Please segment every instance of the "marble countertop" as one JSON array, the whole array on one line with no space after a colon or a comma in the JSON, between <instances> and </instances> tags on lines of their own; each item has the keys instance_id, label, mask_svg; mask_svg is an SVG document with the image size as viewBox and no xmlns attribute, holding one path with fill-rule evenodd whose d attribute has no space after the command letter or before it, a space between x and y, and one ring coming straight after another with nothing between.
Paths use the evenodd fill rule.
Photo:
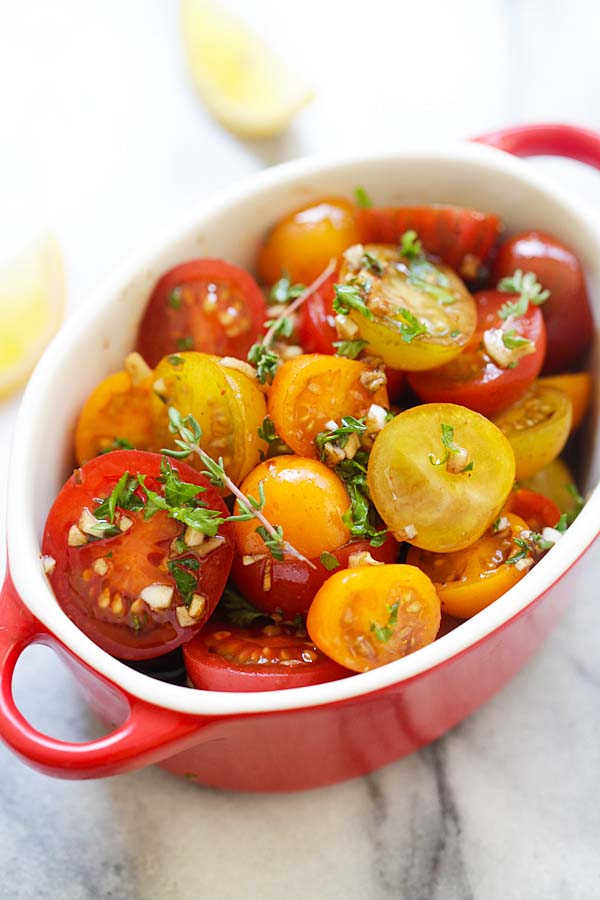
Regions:
<instances>
[{"instance_id":1,"label":"marble countertop","mask_svg":"<svg viewBox=\"0 0 600 900\"><path fill-rule=\"evenodd\" d=\"M400 145L404 140L456 138L525 120L568 120L600 128L598 31L600 12L593 0L501 2L423 0L420 4L371 0L366 10L343 0L306 0L296 5L269 0L233 1L316 85L317 99L285 137L262 143L236 141L208 118L187 82L178 43L175 0L111 0L87 5L74 0L0 0L0 198L0 257L41 227L52 227L63 248L68 270L70 311L82 304L99 279L153 230L215 190L258 168L314 151ZM232 795L193 786L154 768L102 782L57 782L31 771L0 746L0 898L8 900L161 900L316 897L320 900L591 900L600 896L600 628L596 595L600 558L600 546L586 556L587 586L530 665L480 711L430 747L371 776L331 788L287 796ZM56 736L84 740L100 733L70 678L47 649L34 647L24 655L17 674L17 698L32 722ZM600 202L600 177L572 163L536 161L575 191ZM0 471L4 472L17 398L0 407Z\"/></svg>"}]
</instances>

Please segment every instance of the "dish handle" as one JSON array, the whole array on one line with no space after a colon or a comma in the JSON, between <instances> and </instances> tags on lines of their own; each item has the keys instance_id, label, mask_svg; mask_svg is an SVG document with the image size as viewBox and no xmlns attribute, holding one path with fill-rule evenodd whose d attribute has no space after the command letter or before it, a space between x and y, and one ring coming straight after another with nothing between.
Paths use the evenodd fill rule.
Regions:
<instances>
[{"instance_id":1,"label":"dish handle","mask_svg":"<svg viewBox=\"0 0 600 900\"><path fill-rule=\"evenodd\" d=\"M473 141L489 145L519 157L539 155L561 156L579 161L600 170L600 134L592 130L568 124L554 123L539 123L509 127L475 137Z\"/></svg>"},{"instance_id":2,"label":"dish handle","mask_svg":"<svg viewBox=\"0 0 600 900\"><path fill-rule=\"evenodd\" d=\"M13 751L31 766L47 774L67 779L82 779L114 775L153 763L173 754L195 742L194 737L210 720L158 707L122 692L123 706L129 710L124 722L110 733L96 740L82 743L73 743L54 739L38 731L29 724L16 706L12 693L12 683L15 666L22 652L32 643L56 644L42 625L22 603L8 574L0 595L0 736ZM106 679L85 666L94 679L100 679L105 687L114 692L118 689ZM85 665L77 659L78 666Z\"/></svg>"}]
</instances>

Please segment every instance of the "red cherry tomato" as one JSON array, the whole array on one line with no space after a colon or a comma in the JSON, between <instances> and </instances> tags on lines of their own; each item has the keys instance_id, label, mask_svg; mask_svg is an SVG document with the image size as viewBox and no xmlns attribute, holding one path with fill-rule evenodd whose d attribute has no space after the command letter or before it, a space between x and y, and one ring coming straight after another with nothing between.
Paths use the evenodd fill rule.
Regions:
<instances>
[{"instance_id":1,"label":"red cherry tomato","mask_svg":"<svg viewBox=\"0 0 600 900\"><path fill-rule=\"evenodd\" d=\"M311 560L316 568L312 568L305 562L292 558L281 561L274 559L262 559L245 566L242 557L236 554L232 568L232 577L240 592L258 609L267 613L275 613L281 611L286 619L291 619L298 614L305 616L316 593L334 569L326 569L319 556ZM389 535L381 547L375 548L366 541L354 541L346 544L331 553L337 560L340 567L335 567L335 571L348 566L349 557L353 554L366 551L371 553L372 557L380 562L391 563L396 561L398 553L398 543ZM265 582L268 566L270 575ZM265 584L270 584L269 590L265 590Z\"/></svg>"},{"instance_id":2,"label":"red cherry tomato","mask_svg":"<svg viewBox=\"0 0 600 900\"><path fill-rule=\"evenodd\" d=\"M334 353L336 348L332 345L338 338L334 322L335 313L333 309L334 290L333 286L338 280L338 276L335 272L323 285L321 289L312 294L303 305L300 310L298 327L299 339L305 353Z\"/></svg>"},{"instance_id":3,"label":"red cherry tomato","mask_svg":"<svg viewBox=\"0 0 600 900\"><path fill-rule=\"evenodd\" d=\"M465 279L473 279L479 276L481 270L489 260L502 228L502 223L497 215L483 213L472 209L450 206L433 205L418 207L380 207L362 208L357 211L357 220L362 243L398 243L405 231L414 230L428 253L438 257Z\"/></svg>"},{"instance_id":4,"label":"red cherry tomato","mask_svg":"<svg viewBox=\"0 0 600 900\"><path fill-rule=\"evenodd\" d=\"M160 455L141 451L116 451L93 459L72 475L60 492L48 514L41 551L56 562L49 580L60 605L79 628L107 652L122 659L141 660L163 655L192 638L212 613L224 589L233 556L233 541L230 523L221 524L211 550L208 543L192 546L193 540L185 535L186 527L160 510L145 519L146 495L139 485L134 492L137 510L129 500L124 507L116 505L114 534L96 539L85 532L86 524L81 518L86 508L93 521L100 500L110 497L125 472L133 479L139 474L146 477L145 483L148 489L164 495ZM224 517L229 514L221 498L205 477L178 460L171 465L183 483L198 485L198 499Z\"/></svg>"},{"instance_id":5,"label":"red cherry tomato","mask_svg":"<svg viewBox=\"0 0 600 900\"><path fill-rule=\"evenodd\" d=\"M594 334L593 320L581 264L573 252L563 244L548 234L537 231L528 231L516 235L501 246L494 268L494 276L496 280L513 274L516 269L533 272L542 286L550 291L550 296L542 306L547 332L547 352L543 369L544 373L558 372L580 364L582 356L590 346Z\"/></svg>"},{"instance_id":6,"label":"red cherry tomato","mask_svg":"<svg viewBox=\"0 0 600 900\"><path fill-rule=\"evenodd\" d=\"M561 514L557 505L550 499L534 491L521 488L514 491L508 498L504 512L513 514L524 520L532 531L541 532L544 527L554 527L559 520Z\"/></svg>"},{"instance_id":7,"label":"red cherry tomato","mask_svg":"<svg viewBox=\"0 0 600 900\"><path fill-rule=\"evenodd\" d=\"M176 266L161 277L154 289L139 327L137 349L153 368L163 356L181 351L194 350L223 357L234 356L245 360L249 349L263 330L263 325L267 317L265 300L259 287L250 274L237 266L218 259L198 259Z\"/></svg>"},{"instance_id":8,"label":"red cherry tomato","mask_svg":"<svg viewBox=\"0 0 600 900\"><path fill-rule=\"evenodd\" d=\"M197 637L184 647L184 656L187 672L194 685L201 689L227 691L264 691L306 686L344 678L352 673L324 655L308 637L299 637L291 627L271 625L250 629L245 629L218 622L210 622Z\"/></svg>"},{"instance_id":9,"label":"red cherry tomato","mask_svg":"<svg viewBox=\"0 0 600 900\"><path fill-rule=\"evenodd\" d=\"M416 394L425 402L451 402L467 407L488 417L495 415L516 401L535 379L541 370L546 346L546 335L543 317L539 307L530 304L526 314L515 319L506 332L512 337L529 339L535 347L535 351L514 360L515 366L500 367L488 354L483 344L483 334L488 329L499 329L504 323L497 313L505 302L513 298L505 293L494 291L484 291L475 295L478 312L478 322L475 334L463 351L446 365L426 371L410 373L408 382Z\"/></svg>"}]
</instances>

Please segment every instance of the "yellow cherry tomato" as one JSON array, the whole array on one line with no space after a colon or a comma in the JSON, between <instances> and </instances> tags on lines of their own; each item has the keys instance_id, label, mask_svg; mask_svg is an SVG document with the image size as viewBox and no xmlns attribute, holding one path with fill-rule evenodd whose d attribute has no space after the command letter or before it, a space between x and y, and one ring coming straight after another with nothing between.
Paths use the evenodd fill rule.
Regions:
<instances>
[{"instance_id":1,"label":"yellow cherry tomato","mask_svg":"<svg viewBox=\"0 0 600 900\"><path fill-rule=\"evenodd\" d=\"M506 436L512 447L515 455L517 480L529 477L550 463L562 450L570 433L572 418L572 404L566 393L558 388L547 386L537 380L524 394L521 398L493 419L494 422Z\"/></svg>"},{"instance_id":2,"label":"yellow cherry tomato","mask_svg":"<svg viewBox=\"0 0 600 900\"><path fill-rule=\"evenodd\" d=\"M344 485L331 469L316 460L287 455L268 459L253 469L240 486L243 493L258 500L262 489L265 500L263 513L271 524L281 526L286 541L307 558L315 558L325 551L334 551L350 539L350 531L342 519L351 504ZM257 521L253 520L233 522L238 553L242 555L264 554L266 550L263 539L256 533ZM240 505L236 503L235 514L240 514Z\"/></svg>"},{"instance_id":3,"label":"yellow cherry tomato","mask_svg":"<svg viewBox=\"0 0 600 900\"><path fill-rule=\"evenodd\" d=\"M337 572L330 576L317 593L310 607L307 620L307 629L312 640L328 656L344 666L357 672L363 672L399 659L432 642L436 637L440 623L440 601L431 581L422 571L411 565L391 564L380 566L363 566Z\"/></svg>"},{"instance_id":4,"label":"yellow cherry tomato","mask_svg":"<svg viewBox=\"0 0 600 900\"><path fill-rule=\"evenodd\" d=\"M266 400L256 381L239 369L222 366L227 381L237 401L239 411L243 419L244 442L242 447L243 457L240 461L237 475L238 479L244 478L268 453L268 443L259 436L259 431L267 414Z\"/></svg>"},{"instance_id":5,"label":"yellow cherry tomato","mask_svg":"<svg viewBox=\"0 0 600 900\"><path fill-rule=\"evenodd\" d=\"M322 272L332 258L339 259L345 249L359 240L353 204L344 198L328 197L300 208L280 220L269 233L260 249L257 264L259 278L268 284L274 284L285 272L293 281L308 285Z\"/></svg>"},{"instance_id":6,"label":"yellow cherry tomato","mask_svg":"<svg viewBox=\"0 0 600 900\"><path fill-rule=\"evenodd\" d=\"M359 293L366 306L367 313L350 306L350 316L358 328L360 338L367 341L371 352L381 357L390 368L412 371L431 369L442 365L458 355L474 333L477 322L477 308L473 298L462 281L449 267L439 263L434 264L422 257L417 261L402 256L396 246L373 244L348 250L340 274L340 281Z\"/></svg>"},{"instance_id":7,"label":"yellow cherry tomato","mask_svg":"<svg viewBox=\"0 0 600 900\"><path fill-rule=\"evenodd\" d=\"M572 416L571 433L577 429L584 419L590 402L592 385L592 375L588 372L580 372L578 373L567 373L559 375L545 376L538 380L543 385L560 389L569 396L572 406Z\"/></svg>"},{"instance_id":8,"label":"yellow cherry tomato","mask_svg":"<svg viewBox=\"0 0 600 900\"><path fill-rule=\"evenodd\" d=\"M152 376L134 385L128 371L120 371L105 378L92 392L86 401L78 419L75 435L75 455L78 463L82 464L105 451L129 446L146 451L151 446L153 433L150 406Z\"/></svg>"},{"instance_id":9,"label":"yellow cherry tomato","mask_svg":"<svg viewBox=\"0 0 600 900\"><path fill-rule=\"evenodd\" d=\"M515 472L514 454L508 440L496 426L480 414L455 404L433 403L411 408L399 414L384 427L375 440L368 466L368 487L374 503L381 517L395 537L434 552L452 552L468 546L480 538L499 513L513 485Z\"/></svg>"},{"instance_id":10,"label":"yellow cherry tomato","mask_svg":"<svg viewBox=\"0 0 600 900\"><path fill-rule=\"evenodd\" d=\"M154 426L153 449L158 451L162 448L178 449L175 443L177 436L169 432L168 407L174 407L184 416L192 414L202 429L201 446L215 461L222 457L227 474L235 482L241 480L245 458L245 445L244 420L238 400L228 381L225 369L209 355L192 351L163 357L154 371L153 390L151 405ZM190 456L186 462L200 470L206 468L197 456Z\"/></svg>"},{"instance_id":11,"label":"yellow cherry tomato","mask_svg":"<svg viewBox=\"0 0 600 900\"><path fill-rule=\"evenodd\" d=\"M553 501L562 513L569 513L577 510L578 502L575 495L577 489L576 482L573 474L565 462L561 458L557 458L531 476L520 480L519 486L539 493Z\"/></svg>"},{"instance_id":12,"label":"yellow cherry tomato","mask_svg":"<svg viewBox=\"0 0 600 900\"><path fill-rule=\"evenodd\" d=\"M424 571L432 581L440 599L443 614L463 619L473 616L496 600L525 575L527 570L506 562L510 557L519 555L519 547L513 542L528 526L523 520L510 513L502 517L501 524L507 526L497 533L493 526L477 541L467 548L451 553L434 553L413 547L409 549L406 561Z\"/></svg>"},{"instance_id":13,"label":"yellow cherry tomato","mask_svg":"<svg viewBox=\"0 0 600 900\"><path fill-rule=\"evenodd\" d=\"M269 415L275 425L277 433L299 455L316 458L318 454L314 441L318 433L325 430L328 422L334 421L339 425L343 416L364 417L373 403L387 408L389 404L384 373L380 370L373 370L366 363L330 355L311 354L298 356L284 363L277 372L270 390L268 402Z\"/></svg>"}]
</instances>

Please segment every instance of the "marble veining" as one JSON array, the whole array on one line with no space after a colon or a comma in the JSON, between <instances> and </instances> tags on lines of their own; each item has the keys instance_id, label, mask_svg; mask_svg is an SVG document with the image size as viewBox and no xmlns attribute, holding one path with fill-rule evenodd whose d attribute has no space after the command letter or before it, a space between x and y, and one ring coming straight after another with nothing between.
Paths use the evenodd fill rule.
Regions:
<instances>
[{"instance_id":1,"label":"marble veining","mask_svg":"<svg viewBox=\"0 0 600 900\"><path fill-rule=\"evenodd\" d=\"M260 167L310 152L396 146L405 140L458 138L528 119L577 121L599 129L600 9L594 0L457 0L371 1L366 7L343 0L303 0L302 5L266 0L228 0L309 75L318 97L286 137L261 144L235 141L208 118L187 83L178 45L175 0L106 0L101 4L82 4L74 0L0 0L0 255L47 221L65 251L70 286L69 309L74 309L123 256L149 233L219 188ZM306 794L262 796L228 794L182 782L155 768L100 782L60 782L31 771L0 746L0 900L307 900L598 900L600 894L600 627L597 596L600 549L589 553L579 595L540 653L485 707L428 748L365 778ZM68 675L45 648L33 648L18 667L17 699L35 725L65 739L86 740L101 734ZM572 164L545 161L534 163L586 198L600 204L600 177ZM16 400L0 406L0 472L5 472Z\"/></svg>"}]
</instances>

